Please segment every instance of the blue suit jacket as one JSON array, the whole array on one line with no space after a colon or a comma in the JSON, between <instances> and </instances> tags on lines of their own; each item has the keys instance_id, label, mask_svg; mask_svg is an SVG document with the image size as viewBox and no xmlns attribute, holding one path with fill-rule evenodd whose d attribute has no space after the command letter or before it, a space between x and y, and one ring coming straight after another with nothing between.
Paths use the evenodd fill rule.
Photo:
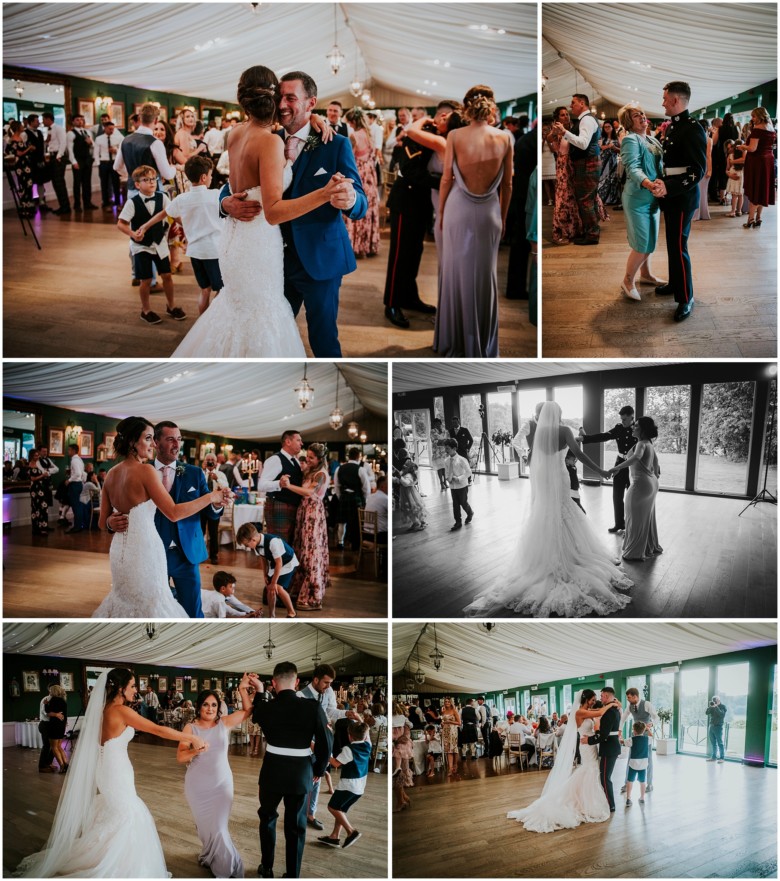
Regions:
<instances>
[{"instance_id":1,"label":"blue suit jacket","mask_svg":"<svg viewBox=\"0 0 780 881\"><path fill-rule=\"evenodd\" d=\"M167 552L172 541L175 542L189 562L196 565L206 560L208 555L201 525L201 512L174 523L158 511L155 515L155 525ZM185 463L183 475L175 477L170 493L174 502L178 504L196 499L208 492L208 486L202 469ZM205 510L209 518L216 520L221 516L210 504Z\"/></svg>"}]
</instances>

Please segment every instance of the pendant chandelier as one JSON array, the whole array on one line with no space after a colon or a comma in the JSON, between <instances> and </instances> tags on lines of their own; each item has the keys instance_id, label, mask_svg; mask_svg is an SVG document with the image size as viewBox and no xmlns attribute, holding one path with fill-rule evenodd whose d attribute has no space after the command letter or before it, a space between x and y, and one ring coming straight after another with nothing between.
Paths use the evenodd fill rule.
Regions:
<instances>
[{"instance_id":1,"label":"pendant chandelier","mask_svg":"<svg viewBox=\"0 0 780 881\"><path fill-rule=\"evenodd\" d=\"M440 651L438 646L436 628L436 624L433 625L434 633L434 640L435 644L434 651L428 656L432 659L433 665L436 671L440 670L444 655Z\"/></svg>"},{"instance_id":2,"label":"pendant chandelier","mask_svg":"<svg viewBox=\"0 0 780 881\"><path fill-rule=\"evenodd\" d=\"M316 633L315 655L311 659L316 668L321 662L323 658L319 655L318 646L319 630L317 628Z\"/></svg>"},{"instance_id":3,"label":"pendant chandelier","mask_svg":"<svg viewBox=\"0 0 780 881\"><path fill-rule=\"evenodd\" d=\"M334 430L338 430L342 427L344 415L342 410L338 407L338 395L340 371L336 367L337 373L336 400L336 407L330 412L329 421L330 427Z\"/></svg>"},{"instance_id":4,"label":"pendant chandelier","mask_svg":"<svg viewBox=\"0 0 780 881\"><path fill-rule=\"evenodd\" d=\"M357 55L356 53L355 66L355 73L354 78L350 86L350 93L353 97L357 98L361 95L363 87L362 83L358 77L357 59Z\"/></svg>"},{"instance_id":5,"label":"pendant chandelier","mask_svg":"<svg viewBox=\"0 0 780 881\"><path fill-rule=\"evenodd\" d=\"M347 667L345 663L345 644L342 644L342 656L341 663L339 666L338 671L340 675L344 675L347 671Z\"/></svg>"},{"instance_id":6,"label":"pendant chandelier","mask_svg":"<svg viewBox=\"0 0 780 881\"><path fill-rule=\"evenodd\" d=\"M414 675L414 677L416 684L422 686L425 682L425 675L420 666L419 653L419 640L416 647L417 661L417 669Z\"/></svg>"},{"instance_id":7,"label":"pendant chandelier","mask_svg":"<svg viewBox=\"0 0 780 881\"><path fill-rule=\"evenodd\" d=\"M271 625L269 622L268 629L268 638L267 642L263 646L267 659L271 660L273 655L273 651L276 647L271 638Z\"/></svg>"},{"instance_id":8,"label":"pendant chandelier","mask_svg":"<svg viewBox=\"0 0 780 881\"><path fill-rule=\"evenodd\" d=\"M356 400L354 390L353 391L353 405L352 412L353 420L349 422L347 429L347 433L351 440L355 440L359 434L359 428L358 423L354 420L355 408L355 404Z\"/></svg>"},{"instance_id":9,"label":"pendant chandelier","mask_svg":"<svg viewBox=\"0 0 780 881\"><path fill-rule=\"evenodd\" d=\"M326 57L328 60L333 74L337 75L345 59L339 49L337 41L337 4L334 4L334 45L331 51Z\"/></svg>"},{"instance_id":10,"label":"pendant chandelier","mask_svg":"<svg viewBox=\"0 0 780 881\"><path fill-rule=\"evenodd\" d=\"M305 411L313 401L314 389L307 381L307 364L305 364L303 377L299 384L294 390L297 396L299 407Z\"/></svg>"}]
</instances>

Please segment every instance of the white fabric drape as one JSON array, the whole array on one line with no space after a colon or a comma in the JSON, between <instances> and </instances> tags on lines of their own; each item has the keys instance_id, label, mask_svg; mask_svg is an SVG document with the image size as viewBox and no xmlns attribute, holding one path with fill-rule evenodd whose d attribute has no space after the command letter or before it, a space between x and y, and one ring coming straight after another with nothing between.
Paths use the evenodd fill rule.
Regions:
<instances>
[{"instance_id":1,"label":"white fabric drape","mask_svg":"<svg viewBox=\"0 0 780 881\"><path fill-rule=\"evenodd\" d=\"M548 116L556 105L569 106L577 69L576 91L589 95L593 104L601 96L619 106L633 100L639 102L647 113L657 117L665 115L661 103L663 84L672 80L688 81L692 87L691 111L718 102L727 102L731 96L777 77L777 4L695 3L613 4L545 4L542 23L543 45L542 70L550 78L542 98L542 113Z\"/></svg>"},{"instance_id":2,"label":"white fabric drape","mask_svg":"<svg viewBox=\"0 0 780 881\"><path fill-rule=\"evenodd\" d=\"M337 369L343 374L339 379L339 406L347 415L345 422L351 417L352 392L347 389L345 380L357 395L357 420L368 411L383 419L387 414L387 365L372 363L308 363L307 379L315 391L313 404L301 411L293 390L303 376L303 363L257 363L192 362L180 363L85 362L79 363L35 362L3 365L4 394L9 397L118 418L139 414L153 422L174 418L180 428L238 438L277 439L286 428L293 427L302 432L326 431L336 439L346 439L346 427L336 434L328 426L328 415L335 406Z\"/></svg>"},{"instance_id":3,"label":"white fabric drape","mask_svg":"<svg viewBox=\"0 0 780 881\"><path fill-rule=\"evenodd\" d=\"M393 626L393 670L396 675L404 669L416 670L417 651L409 658L418 636L421 666L426 676L425 689L470 692L501 689L577 676L598 675L605 671L661 664L674 664L678 661L777 644L777 626L772 623L687 623L559 622L534 621L501 623L489 634L477 623L436 623L436 635L439 648L444 657L440 671L435 671L428 656L434 649L434 630L432 625L396 622Z\"/></svg>"},{"instance_id":4,"label":"white fabric drape","mask_svg":"<svg viewBox=\"0 0 780 881\"><path fill-rule=\"evenodd\" d=\"M334 42L334 3L262 3L253 14L251 4L245 3L13 3L4 5L4 63L143 88L197 96L220 102L235 102L237 78L243 69L261 63L280 75L291 70L303 70L317 81L321 103L347 93L356 70L364 84L369 79L384 90L382 97L398 99L389 103L405 103L416 96L421 104L435 104L440 98L461 98L469 87L483 82L492 86L500 102L536 91L536 3L336 4L337 42L346 60L335 77L326 58ZM472 30L485 24L489 30Z\"/></svg>"},{"instance_id":5,"label":"white fabric drape","mask_svg":"<svg viewBox=\"0 0 780 881\"><path fill-rule=\"evenodd\" d=\"M276 646L271 661L266 660L263 645L268 637L268 622L227 621L217 624L192 622L156 623L157 637L149 641L142 623L125 623L7 624L3 630L3 653L46 655L93 659L115 664L152 664L242 672L247 670L268 671L280 660L291 660L302 670L311 670L314 665L311 660L317 647L323 662L339 667L343 654L346 664L355 663L362 654L381 659L388 658L387 625L370 623L340 624L298 622L295 626L271 623L271 638Z\"/></svg>"}]
</instances>

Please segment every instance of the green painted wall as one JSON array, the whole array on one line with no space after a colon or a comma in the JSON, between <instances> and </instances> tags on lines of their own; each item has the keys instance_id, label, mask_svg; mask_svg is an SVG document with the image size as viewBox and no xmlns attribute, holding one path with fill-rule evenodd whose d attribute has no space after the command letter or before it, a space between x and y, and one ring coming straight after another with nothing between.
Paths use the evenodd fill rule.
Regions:
<instances>
[{"instance_id":1,"label":"green painted wall","mask_svg":"<svg viewBox=\"0 0 780 881\"><path fill-rule=\"evenodd\" d=\"M777 89L778 81L775 79L750 89L742 92L735 96L725 97L718 102L703 108L692 109L692 116L711 119L717 116L722 117L726 111L726 107L730 105L730 111L735 114L748 112L759 106L765 107L772 118L777 117Z\"/></svg>"}]
</instances>

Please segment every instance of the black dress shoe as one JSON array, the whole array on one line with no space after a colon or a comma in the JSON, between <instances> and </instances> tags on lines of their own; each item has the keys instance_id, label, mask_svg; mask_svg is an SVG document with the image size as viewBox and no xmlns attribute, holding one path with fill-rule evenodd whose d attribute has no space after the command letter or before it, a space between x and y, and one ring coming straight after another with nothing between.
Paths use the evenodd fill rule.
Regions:
<instances>
[{"instance_id":1,"label":"black dress shoe","mask_svg":"<svg viewBox=\"0 0 780 881\"><path fill-rule=\"evenodd\" d=\"M474 515L473 512L467 516L465 520L465 524L468 525L472 520Z\"/></svg>"},{"instance_id":2,"label":"black dress shoe","mask_svg":"<svg viewBox=\"0 0 780 881\"><path fill-rule=\"evenodd\" d=\"M655 295L661 296L672 295L674 292L671 286L667 282L667 284L660 285L655 287Z\"/></svg>"},{"instance_id":3,"label":"black dress shoe","mask_svg":"<svg viewBox=\"0 0 780 881\"><path fill-rule=\"evenodd\" d=\"M66 208L60 208L53 211L52 213L56 215L67 215L71 213L71 211L70 207Z\"/></svg>"},{"instance_id":4,"label":"black dress shoe","mask_svg":"<svg viewBox=\"0 0 780 881\"><path fill-rule=\"evenodd\" d=\"M85 210L93 210L97 209L98 206L94 204L90 203L85 206Z\"/></svg>"},{"instance_id":5,"label":"black dress shoe","mask_svg":"<svg viewBox=\"0 0 780 881\"><path fill-rule=\"evenodd\" d=\"M393 307L385 308L385 316L392 324L401 328L409 328L410 323L403 313L400 308Z\"/></svg>"},{"instance_id":6,"label":"black dress shoe","mask_svg":"<svg viewBox=\"0 0 780 881\"><path fill-rule=\"evenodd\" d=\"M258 876L264 878L274 878L273 869L266 869L261 863L258 867L257 872Z\"/></svg>"},{"instance_id":7,"label":"black dress shoe","mask_svg":"<svg viewBox=\"0 0 780 881\"><path fill-rule=\"evenodd\" d=\"M617 525L610 528L609 527L608 532L613 534L618 532L626 528L623 526L617 526Z\"/></svg>"},{"instance_id":8,"label":"black dress shoe","mask_svg":"<svg viewBox=\"0 0 780 881\"><path fill-rule=\"evenodd\" d=\"M423 302L423 301L419 299L411 305L407 305L406 309L432 315L436 313L436 307Z\"/></svg>"},{"instance_id":9,"label":"black dress shoe","mask_svg":"<svg viewBox=\"0 0 780 881\"><path fill-rule=\"evenodd\" d=\"M599 245L599 238L580 236L581 237L576 237L572 240L575 245L585 246L588 245Z\"/></svg>"},{"instance_id":10,"label":"black dress shoe","mask_svg":"<svg viewBox=\"0 0 780 881\"><path fill-rule=\"evenodd\" d=\"M693 298L686 304L678 304L677 309L674 315L674 322L680 322L688 318L692 313L695 304Z\"/></svg>"},{"instance_id":11,"label":"black dress shoe","mask_svg":"<svg viewBox=\"0 0 780 881\"><path fill-rule=\"evenodd\" d=\"M458 522L457 521L450 529L451 533L458 530L462 528L462 523Z\"/></svg>"}]
</instances>

